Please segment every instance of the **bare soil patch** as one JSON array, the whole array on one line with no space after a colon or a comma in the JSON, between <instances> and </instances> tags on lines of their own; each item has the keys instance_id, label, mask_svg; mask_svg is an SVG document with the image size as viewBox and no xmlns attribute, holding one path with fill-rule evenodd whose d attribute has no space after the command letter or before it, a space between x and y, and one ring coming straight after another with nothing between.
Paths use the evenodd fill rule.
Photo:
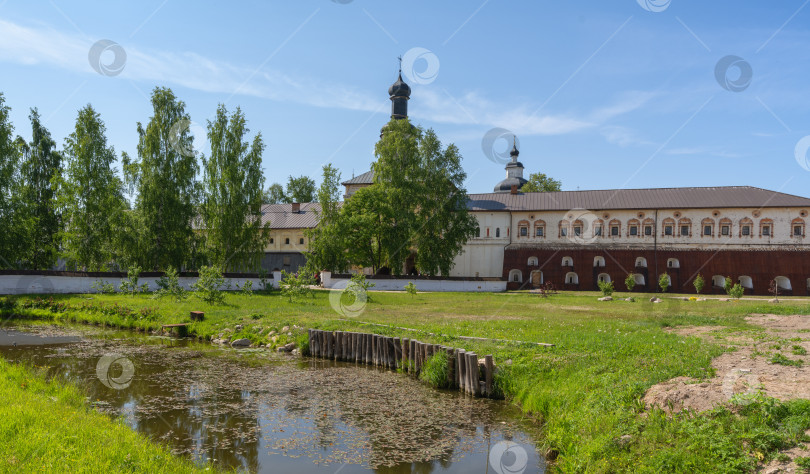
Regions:
<instances>
[{"instance_id":1,"label":"bare soil patch","mask_svg":"<svg viewBox=\"0 0 810 474\"><path fill-rule=\"evenodd\" d=\"M673 328L668 331L683 336L693 336L728 346L732 351L723 354L713 360L711 366L714 370L714 376L703 380L680 377L655 385L649 389L644 398L647 407L657 406L666 411L672 413L687 409L700 412L725 404L736 394L761 392L767 396L783 400L801 398L810 400L810 316L790 315L756 314L745 318L748 323L758 326L760 330L744 330L733 332L724 327L694 326ZM780 453L790 458L788 462L773 461L761 468L760 472L771 474L775 473L800 472L794 460L798 456L810 456L810 447L806 444ZM772 362L774 356L781 356L790 361L801 361L802 366L786 365Z\"/></svg>"}]
</instances>

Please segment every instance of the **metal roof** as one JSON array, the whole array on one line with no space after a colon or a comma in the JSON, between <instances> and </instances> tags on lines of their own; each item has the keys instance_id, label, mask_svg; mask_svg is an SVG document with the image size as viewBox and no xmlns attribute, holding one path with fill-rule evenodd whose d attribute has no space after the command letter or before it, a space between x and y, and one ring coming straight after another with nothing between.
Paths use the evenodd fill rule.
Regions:
<instances>
[{"instance_id":1,"label":"metal roof","mask_svg":"<svg viewBox=\"0 0 810 474\"><path fill-rule=\"evenodd\" d=\"M373 184L374 180L374 174L373 169L350 179L340 184L344 185L357 184Z\"/></svg>"},{"instance_id":2,"label":"metal roof","mask_svg":"<svg viewBox=\"0 0 810 474\"><path fill-rule=\"evenodd\" d=\"M316 226L318 222L318 214L321 208L319 203L300 203L300 212L296 213L292 213L292 204L266 204L262 206L262 224L270 223L270 228L275 229L287 229L312 228Z\"/></svg>"},{"instance_id":3,"label":"metal roof","mask_svg":"<svg viewBox=\"0 0 810 474\"><path fill-rule=\"evenodd\" d=\"M810 199L803 197L747 186L732 186L730 187L697 187L599 190L547 192L511 194L492 193L478 194L470 194L468 208L474 211L531 211L585 209L597 210L640 209L737 208L810 207Z\"/></svg>"}]
</instances>

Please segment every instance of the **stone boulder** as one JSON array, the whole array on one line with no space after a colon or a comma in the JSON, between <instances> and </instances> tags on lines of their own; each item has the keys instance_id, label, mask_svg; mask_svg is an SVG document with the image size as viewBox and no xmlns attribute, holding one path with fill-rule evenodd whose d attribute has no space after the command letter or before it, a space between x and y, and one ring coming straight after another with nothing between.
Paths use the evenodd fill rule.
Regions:
<instances>
[{"instance_id":1,"label":"stone boulder","mask_svg":"<svg viewBox=\"0 0 810 474\"><path fill-rule=\"evenodd\" d=\"M612 296L606 296L598 298L598 301L611 301L613 300Z\"/></svg>"},{"instance_id":2,"label":"stone boulder","mask_svg":"<svg viewBox=\"0 0 810 474\"><path fill-rule=\"evenodd\" d=\"M242 338L244 339L238 339L234 341L231 343L231 347L248 347L251 345L251 341L246 338Z\"/></svg>"}]
</instances>

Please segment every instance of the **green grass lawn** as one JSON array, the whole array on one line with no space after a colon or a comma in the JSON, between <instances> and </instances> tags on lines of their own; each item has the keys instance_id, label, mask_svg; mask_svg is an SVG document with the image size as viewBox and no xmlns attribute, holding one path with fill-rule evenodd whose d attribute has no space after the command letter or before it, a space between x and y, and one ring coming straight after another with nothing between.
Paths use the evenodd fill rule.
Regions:
<instances>
[{"instance_id":1,"label":"green grass lawn","mask_svg":"<svg viewBox=\"0 0 810 474\"><path fill-rule=\"evenodd\" d=\"M127 426L89 408L81 391L74 387L48 381L34 369L10 364L0 359L0 454L0 472L157 472L188 473L206 471L187 460L173 456L168 450L150 441Z\"/></svg>"},{"instance_id":2,"label":"green grass lawn","mask_svg":"<svg viewBox=\"0 0 810 474\"><path fill-rule=\"evenodd\" d=\"M597 302L598 293L563 293L546 298L524 292L499 294L441 293L374 293L363 314L351 319L338 314L330 305L327 291L317 291L314 296L291 303L280 294L228 295L224 305L209 305L194 297L178 302L168 298L153 299L149 296L101 295L54 296L52 302L23 297L3 303L2 314L55 320L91 322L129 328L154 329L165 323L189 322L189 311L205 311L205 321L191 324L191 334L211 339L229 328L231 337L246 337L258 343L269 343L268 333L283 326L373 332L386 335L408 337L493 355L502 372L498 380L506 396L543 424L546 436L544 447L555 461L552 468L564 472L752 472L757 462L775 456L778 450L798 442L810 424L810 402L782 403L760 397L742 407L734 405L698 415L689 412L671 417L658 410L646 413L640 399L651 385L679 376L711 377L710 361L726 349L694 337L682 337L664 330L675 325L722 326L734 331L756 330L744 320L749 313L810 314L810 299L777 304L754 300L693 302L667 299L661 304L648 303L649 294L635 294L636 301ZM471 336L556 344L552 349L535 345L463 340L455 336ZM288 338L282 335L275 344L284 344ZM391 327L367 325L361 322L383 324ZM415 329L420 332L405 331L394 327Z\"/></svg>"}]
</instances>

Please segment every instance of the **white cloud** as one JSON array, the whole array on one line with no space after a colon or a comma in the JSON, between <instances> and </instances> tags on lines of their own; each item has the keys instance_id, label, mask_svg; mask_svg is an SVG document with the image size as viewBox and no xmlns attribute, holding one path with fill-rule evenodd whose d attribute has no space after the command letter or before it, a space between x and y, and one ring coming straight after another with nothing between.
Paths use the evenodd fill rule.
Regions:
<instances>
[{"instance_id":1,"label":"white cloud","mask_svg":"<svg viewBox=\"0 0 810 474\"><path fill-rule=\"evenodd\" d=\"M133 45L126 45L127 62L119 77L130 80L175 85L206 92L229 95L244 95L320 107L328 107L373 112L385 106L388 99L350 86L329 82L328 87L319 79L292 76L266 68L257 70L205 57L193 52L145 51ZM414 117L447 124L478 125L506 128L520 135L560 135L592 128L612 118L639 108L652 97L651 93L629 92L620 97L617 103L597 109L580 117L562 114L536 114L536 106L496 103L471 91L456 98L447 91L432 86L426 87L415 86L414 93L419 95L419 110L411 111ZM48 27L25 27L0 19L0 60L22 64L44 64L80 73L97 74L89 64L88 53L96 39L63 33Z\"/></svg>"}]
</instances>

